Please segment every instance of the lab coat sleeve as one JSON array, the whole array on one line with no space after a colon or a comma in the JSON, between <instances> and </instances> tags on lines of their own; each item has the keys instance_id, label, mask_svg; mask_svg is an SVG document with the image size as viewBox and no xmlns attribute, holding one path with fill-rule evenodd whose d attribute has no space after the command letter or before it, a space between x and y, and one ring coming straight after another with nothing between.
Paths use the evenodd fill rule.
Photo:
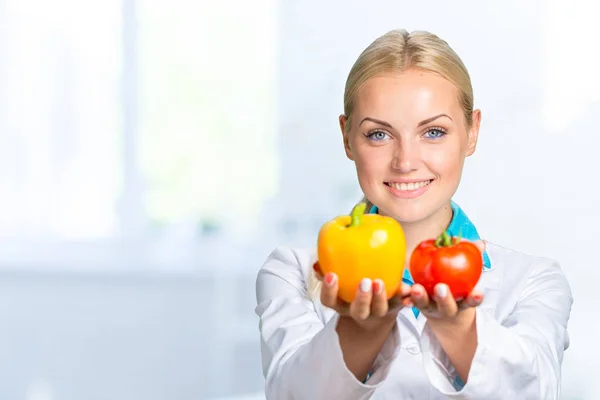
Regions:
<instances>
[{"instance_id":1,"label":"lab coat sleeve","mask_svg":"<svg viewBox=\"0 0 600 400\"><path fill-rule=\"evenodd\" d=\"M265 378L265 393L268 400L278 400L287 399L304 400L335 399L356 400L369 399L388 374L391 363L398 353L400 337L396 326L394 328L376 359L373 367L372 374L365 384L357 380L345 365L336 329L338 318L338 313L326 323L317 314L314 303L308 298L305 280L302 273L302 264L297 253L287 248L277 248L269 257L259 272L257 279L257 303L256 312L259 317L263 374Z\"/></svg>"},{"instance_id":2,"label":"lab coat sleeve","mask_svg":"<svg viewBox=\"0 0 600 400\"><path fill-rule=\"evenodd\" d=\"M542 399L546 400L559 399L561 383L561 367L564 351L569 345L567 326L573 300L568 282L557 263L547 264L533 268L522 293L514 309L507 318L500 323L487 311L480 308L476 309L476 326L478 343L466 384L461 382L445 353L429 327L425 329L422 342L425 367L432 385L448 398L455 399Z\"/></svg>"}]
</instances>

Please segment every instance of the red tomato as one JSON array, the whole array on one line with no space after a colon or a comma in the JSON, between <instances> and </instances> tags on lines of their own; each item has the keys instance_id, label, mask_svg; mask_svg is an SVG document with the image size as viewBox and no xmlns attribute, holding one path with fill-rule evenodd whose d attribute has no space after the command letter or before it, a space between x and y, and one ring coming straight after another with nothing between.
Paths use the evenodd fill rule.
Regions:
<instances>
[{"instance_id":1,"label":"red tomato","mask_svg":"<svg viewBox=\"0 0 600 400\"><path fill-rule=\"evenodd\" d=\"M473 242L452 238L444 232L439 238L427 240L420 243L411 254L410 265L410 271L415 283L423 285L429 296L433 298L435 285L439 283L447 284L453 296L457 300L465 298L471 293L481 276L483 265L483 258L481 252Z\"/></svg>"}]
</instances>

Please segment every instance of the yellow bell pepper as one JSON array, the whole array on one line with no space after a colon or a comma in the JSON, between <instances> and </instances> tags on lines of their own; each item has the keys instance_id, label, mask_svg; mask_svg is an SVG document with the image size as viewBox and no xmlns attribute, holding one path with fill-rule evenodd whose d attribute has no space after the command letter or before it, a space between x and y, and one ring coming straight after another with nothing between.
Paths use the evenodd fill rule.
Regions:
<instances>
[{"instance_id":1,"label":"yellow bell pepper","mask_svg":"<svg viewBox=\"0 0 600 400\"><path fill-rule=\"evenodd\" d=\"M401 283L406 259L406 244L404 232L399 223L393 218L376 214L364 214L367 204L363 202L355 206L350 215L339 216L327 222L321 227L318 237L318 259L320 268L323 274L331 272L338 276L338 294L339 298L349 303L353 300L362 278L380 279L384 282L387 298L391 298L396 292Z\"/></svg>"}]
</instances>

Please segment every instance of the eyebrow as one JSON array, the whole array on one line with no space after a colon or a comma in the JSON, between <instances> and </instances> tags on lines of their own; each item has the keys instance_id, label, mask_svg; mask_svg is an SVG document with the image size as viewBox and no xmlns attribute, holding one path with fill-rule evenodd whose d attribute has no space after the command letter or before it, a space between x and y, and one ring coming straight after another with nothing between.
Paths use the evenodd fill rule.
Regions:
<instances>
[{"instance_id":1,"label":"eyebrow","mask_svg":"<svg viewBox=\"0 0 600 400\"><path fill-rule=\"evenodd\" d=\"M440 114L422 121L418 124L418 127L422 126L434 121L435 120L442 117L446 117L452 121L452 118L446 114Z\"/></svg>"},{"instance_id":2,"label":"eyebrow","mask_svg":"<svg viewBox=\"0 0 600 400\"><path fill-rule=\"evenodd\" d=\"M370 121L387 127L392 129L392 125L384 121L369 117L365 117L361 122L359 125L359 126L366 121Z\"/></svg>"},{"instance_id":3,"label":"eyebrow","mask_svg":"<svg viewBox=\"0 0 600 400\"><path fill-rule=\"evenodd\" d=\"M452 118L446 114L441 114L437 115L419 122L418 127L425 125L438 119L438 118L445 117L449 118L452 122ZM370 121L387 127L392 129L392 125L384 121L369 117L365 117L361 122L359 126L366 121Z\"/></svg>"}]
</instances>

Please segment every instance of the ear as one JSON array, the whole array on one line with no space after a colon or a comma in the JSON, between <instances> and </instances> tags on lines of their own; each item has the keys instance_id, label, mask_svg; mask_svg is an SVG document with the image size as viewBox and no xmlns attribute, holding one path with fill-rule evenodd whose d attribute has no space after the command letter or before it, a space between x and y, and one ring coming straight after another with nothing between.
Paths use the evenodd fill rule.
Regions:
<instances>
[{"instance_id":1,"label":"ear","mask_svg":"<svg viewBox=\"0 0 600 400\"><path fill-rule=\"evenodd\" d=\"M339 115L339 123L341 131L343 138L344 150L345 148L346 156L351 160L353 160L353 157L349 141L349 136L347 130L348 129L349 129L347 116L343 115Z\"/></svg>"},{"instance_id":2,"label":"ear","mask_svg":"<svg viewBox=\"0 0 600 400\"><path fill-rule=\"evenodd\" d=\"M475 152L477 143L480 126L481 120L481 112L478 108L472 112L472 123L468 133L468 142L466 156L471 156Z\"/></svg>"}]
</instances>

